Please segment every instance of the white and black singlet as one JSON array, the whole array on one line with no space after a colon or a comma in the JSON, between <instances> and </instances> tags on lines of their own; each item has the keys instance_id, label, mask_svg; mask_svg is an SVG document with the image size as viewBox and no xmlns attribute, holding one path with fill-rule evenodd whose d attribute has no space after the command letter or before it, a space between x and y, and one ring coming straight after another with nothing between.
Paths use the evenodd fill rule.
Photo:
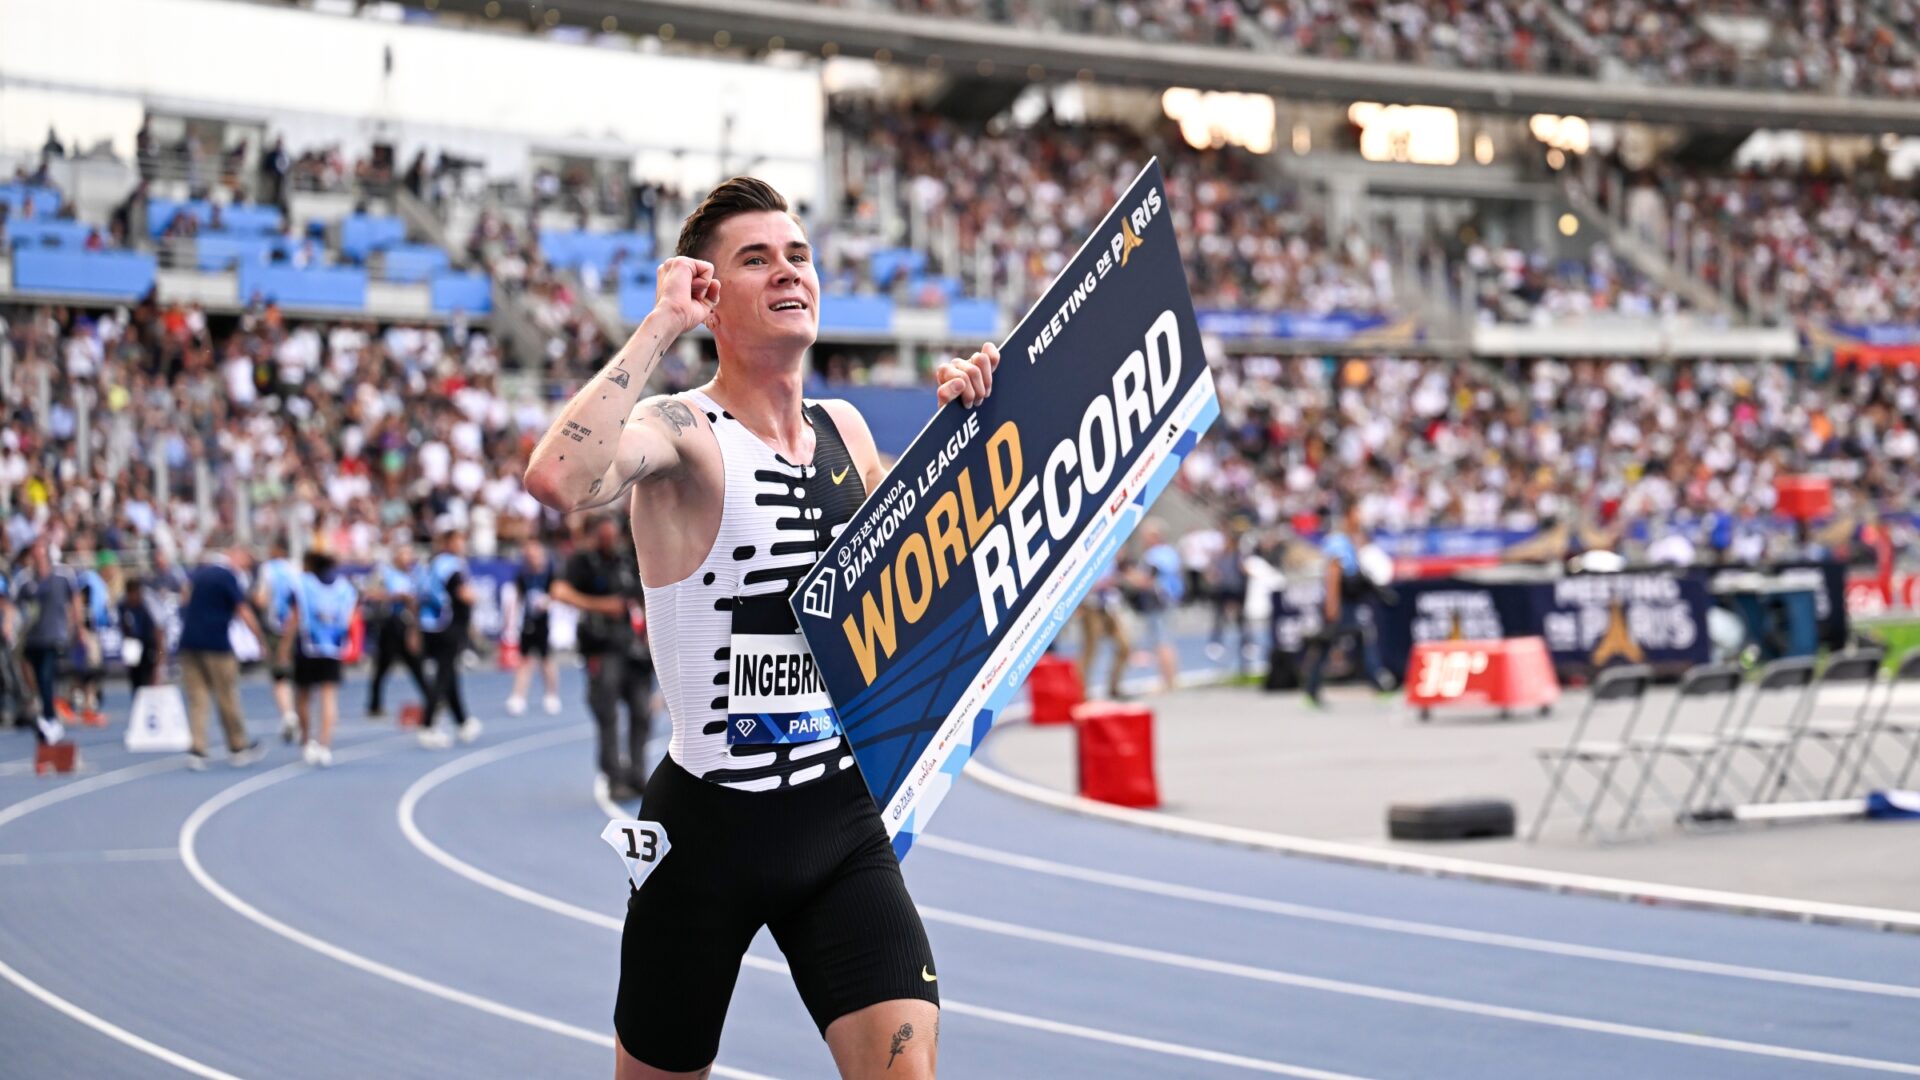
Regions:
<instances>
[{"instance_id":1,"label":"white and black singlet","mask_svg":"<svg viewBox=\"0 0 1920 1080\"><path fill-rule=\"evenodd\" d=\"M645 589L651 645L673 727L670 754L679 765L702 779L743 790L762 791L803 784L852 765L830 701L794 619L789 600L794 584L809 570L864 500L864 483L831 419L819 403L807 405L804 413L816 432L813 461L803 466L789 462L701 392L680 395L707 415L723 459L725 490L721 524L708 556L693 573L676 583Z\"/></svg>"}]
</instances>

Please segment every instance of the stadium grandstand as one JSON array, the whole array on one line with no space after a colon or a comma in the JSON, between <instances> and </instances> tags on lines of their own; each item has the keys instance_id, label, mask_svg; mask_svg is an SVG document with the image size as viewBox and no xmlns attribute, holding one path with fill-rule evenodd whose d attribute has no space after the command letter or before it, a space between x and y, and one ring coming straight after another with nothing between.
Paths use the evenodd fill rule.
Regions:
<instances>
[{"instance_id":1,"label":"stadium grandstand","mask_svg":"<svg viewBox=\"0 0 1920 1080\"><path fill-rule=\"evenodd\" d=\"M767 179L788 198L815 249L820 331L806 362L808 398L843 398L865 415L882 457L903 455L933 413L942 364L1008 338L1151 159L1158 161L1220 418L1189 452L1153 514L1163 542L1127 546L1060 642L1096 694L1102 604L1112 609L1115 695L1194 721L1161 746L1206 762L1299 735L1263 726L1294 712L1380 722L1276 749L1332 802L1389 782L1438 799L1477 783L1535 798L1535 738L1590 752L1584 696L1547 733L1407 754L1458 765L1337 769L1444 732L1419 727L1370 691L1405 689L1423 648L1482 636L1544 640L1550 679L1574 692L1624 657L1662 679L1873 650L1874 670L1920 677L1920 3L1915 0L0 0L0 729L34 727L36 592L50 572L78 580L87 615L62 643L68 718L105 710L118 725L132 705L98 696L134 632L118 615L131 583L177 636L182 570L246 550L327 553L365 581L407 547L465 536L475 586L467 664L517 663L528 544L565 560L591 549L593 516L544 506L525 479L554 420L652 313L683 223L716 184L734 175ZM1782 938L1676 958L1689 933L1528 893L1529 915L1447 925L1453 948L1514 931L1571 966L1578 950L1640 965L1582 1013L1580 1001L1513 991L1510 1010L1562 1017L1512 1062L1483 1049L1502 1045L1495 1006L1453 1008L1490 1028L1425 1059L1418 1034L1366 1048L1377 1020L1327 1011L1338 1046L1264 1029L1209 983L1192 1000L1229 1017L1219 1030L1184 1012L1120 1035L1186 983L1150 992L1135 971L1072 972L1072 991L1136 986L1066 1020L1009 1021L999 982L956 975L952 1075L1599 1075L1617 1036L1646 1075L1822 1075L1853 1066L1920 1073L1920 1044L1891 1008L1919 996L1910 970L1868 959L1879 939L1822 951ZM1601 852L1595 844L1502 848L1492 861L1525 868L1446 875L1802 920L1920 928L1910 870L1875 880L1895 855L1845 838L1699 856L1670 828L1653 845ZM56 1024L48 998L101 1022L70 1030L30 1060L71 1075L279 1072L260 1014L233 1044L187 1039L164 1008L122 1028L107 1017L121 995L89 995L18 912L0 919L0 1036ZM344 965L462 1013L450 1028L482 1047L493 1027L543 1046L404 1059L412 1035L382 1028L395 1075L566 1075L603 1066L608 988L582 999L534 976L549 1005L395 941L434 980L356 955ZM1870 997L1867 1019L1801 1034L1709 1013L1655 1017L1631 980L1678 964L1690 977L1794 985L1753 1009L1838 1014ZM831 1075L783 977L742 992L783 1036L728 1036L715 1076ZM1009 774L991 798L1019 806L1078 796L1038 727L1007 739ZM1316 815L1252 779L1260 809L1223 808L1199 835L1240 842ZM704 328L681 337L651 376L649 393L679 394L708 382L719 347ZM374 1061L325 1045L287 1075L385 1074ZM1209 944L1154 946L1178 979L1222 977ZM1208 890L1212 863L1154 899L1239 907L1268 903ZM1235 894L1282 878L1233 853L1219 887ZM191 878L208 888L191 834L227 804L173 823ZM460 772L397 785L408 844L425 791ZM1460 756L1504 754L1530 771L1507 787ZM1001 801L956 807L953 816L1020 833ZM1822 798L1867 799L1844 751ZM1325 959L1325 971L1269 981L1390 981ZM1393 1009L1426 1009L1445 991L1394 983ZM934 931L948 968L960 972L959 914ZM1152 836L1152 858L1187 867L1187 839ZM471 867L456 871L526 901L531 888ZM993 867L1095 862L1068 848ZM961 873L909 877L924 904ZM1089 938L1135 917L1094 904ZM521 941L516 910L474 933ZM1341 819L1305 846L1378 830ZM531 902L576 921L594 898ZM1324 918L1394 922L1405 903ZM1575 595L1604 569L1634 589ZM502 800L529 796L545 775L516 773ZM1247 721L1216 745L1204 725L1232 713ZM1567 883L1647 877L1650 892ZM1386 874L1376 896L1436 883ZM477 713L494 720L504 699L484 682ZM563 841L515 831L515 844L558 852ZM280 714L250 675L247 708ZM316 914L291 901L254 924ZM1211 805L1210 782L1192 783L1194 814ZM1074 1038L1113 1057L1078 1062Z\"/></svg>"}]
</instances>

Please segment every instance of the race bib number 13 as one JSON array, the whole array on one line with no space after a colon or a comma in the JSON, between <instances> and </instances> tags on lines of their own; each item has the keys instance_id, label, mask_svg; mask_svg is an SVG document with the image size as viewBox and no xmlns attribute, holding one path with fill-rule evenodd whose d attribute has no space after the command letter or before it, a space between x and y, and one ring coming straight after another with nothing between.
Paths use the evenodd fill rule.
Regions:
<instances>
[{"instance_id":1,"label":"race bib number 13","mask_svg":"<svg viewBox=\"0 0 1920 1080\"><path fill-rule=\"evenodd\" d=\"M641 888L649 875L668 854L670 845L664 826L657 822L622 819L611 819L603 831L602 838L621 856L635 890Z\"/></svg>"}]
</instances>

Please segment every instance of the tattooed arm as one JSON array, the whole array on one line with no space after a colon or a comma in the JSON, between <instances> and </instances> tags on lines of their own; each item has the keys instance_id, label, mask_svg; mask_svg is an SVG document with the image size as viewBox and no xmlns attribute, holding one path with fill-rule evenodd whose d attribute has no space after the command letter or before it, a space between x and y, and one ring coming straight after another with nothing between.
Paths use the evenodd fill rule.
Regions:
<instances>
[{"instance_id":1,"label":"tattooed arm","mask_svg":"<svg viewBox=\"0 0 1920 1080\"><path fill-rule=\"evenodd\" d=\"M567 513L613 502L640 480L675 469L679 464L678 438L695 422L688 407L663 396L642 403L645 385L666 351L678 337L704 321L719 297L719 286L710 263L678 256L663 264L658 280L656 305L622 349L563 409L534 451L524 480L527 491L545 505Z\"/></svg>"}]
</instances>

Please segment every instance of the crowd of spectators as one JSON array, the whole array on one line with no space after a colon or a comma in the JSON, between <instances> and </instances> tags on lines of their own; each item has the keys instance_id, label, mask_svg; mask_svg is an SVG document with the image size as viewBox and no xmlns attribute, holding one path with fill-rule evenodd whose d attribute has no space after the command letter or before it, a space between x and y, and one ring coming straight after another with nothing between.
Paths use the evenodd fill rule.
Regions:
<instances>
[{"instance_id":1,"label":"crowd of spectators","mask_svg":"<svg viewBox=\"0 0 1920 1080\"><path fill-rule=\"evenodd\" d=\"M1581 258L1561 258L1536 250L1476 243L1468 246L1459 259L1478 319L1483 322L1526 324L1605 314L1643 318L1677 312L1685 306L1681 298L1619 259L1605 243L1594 244Z\"/></svg>"},{"instance_id":2,"label":"crowd of spectators","mask_svg":"<svg viewBox=\"0 0 1920 1080\"><path fill-rule=\"evenodd\" d=\"M248 310L219 333L197 306L147 304L111 313L42 307L7 309L4 334L13 359L0 424L0 555L12 559L43 537L65 552L80 545L144 560L156 550L190 560L216 532L257 538L323 535L344 559L369 559L398 533L424 537L441 520L469 529L476 554L494 551L529 533L544 513L520 486L526 457L545 426L551 405L533 396L509 396L500 389L497 354L487 336L457 323L445 329L352 322L287 322L270 306Z\"/></svg>"},{"instance_id":3,"label":"crowd of spectators","mask_svg":"<svg viewBox=\"0 0 1920 1080\"><path fill-rule=\"evenodd\" d=\"M891 0L901 12L1005 23L1028 29L1289 52L1305 56L1467 69L1627 77L1651 83L1738 86L1757 89L1912 97L1920 90L1910 48L1920 24L1911 0L1890 0L1878 8L1852 0L1546 0L1403 0L1342 3L1325 0Z\"/></svg>"},{"instance_id":4,"label":"crowd of spectators","mask_svg":"<svg viewBox=\"0 0 1920 1080\"><path fill-rule=\"evenodd\" d=\"M1563 0L1564 6L1605 54L1648 82L1711 84L1797 91L1912 97L1920 90L1912 59L1890 27L1880 22L1869 5L1853 0L1774 0L1702 3L1695 0ZM1742 24L1759 29L1749 37L1736 28ZM1734 43L1745 35L1752 43L1743 49Z\"/></svg>"},{"instance_id":5,"label":"crowd of spectators","mask_svg":"<svg viewBox=\"0 0 1920 1080\"><path fill-rule=\"evenodd\" d=\"M939 245L929 245L933 273L957 276L968 295L996 298L1021 310L1040 294L1150 157L1161 158L1171 210L1197 307L1376 314L1393 305L1393 273L1387 257L1355 231L1329 237L1321 216L1301 205L1296 190L1259 181L1255 156L1236 149L1193 151L1170 127L1148 138L1120 125L1060 125L1044 119L1028 128L969 125L920 111L872 111L842 104L832 120L860 150L846 160L841 226L822 243L824 276L835 287L891 289L893 282L872 282L866 275L860 229L878 214L874 202L888 177L899 197L898 218L921 216L934 237L950 231L957 239L958 265L939 266Z\"/></svg>"},{"instance_id":6,"label":"crowd of spectators","mask_svg":"<svg viewBox=\"0 0 1920 1080\"><path fill-rule=\"evenodd\" d=\"M1631 228L1662 243L1710 285L1727 287L1754 315L1798 318L1854 324L1920 323L1920 199L1911 183L1896 181L1875 167L1851 173L1820 173L1789 166L1740 172L1704 171L1664 162L1603 189L1608 202L1618 200Z\"/></svg>"},{"instance_id":7,"label":"crowd of spectators","mask_svg":"<svg viewBox=\"0 0 1920 1080\"><path fill-rule=\"evenodd\" d=\"M1515 360L1502 364L1404 359L1243 357L1215 364L1223 419L1187 459L1182 482L1203 496L1266 527L1325 522L1329 508L1356 502L1367 527L1395 531L1433 527L1533 529L1574 522L1601 528L1766 514L1777 477L1814 471L1832 475L1840 513L1914 506L1920 488L1920 368L1810 369L1807 365L1609 360Z\"/></svg>"}]
</instances>

